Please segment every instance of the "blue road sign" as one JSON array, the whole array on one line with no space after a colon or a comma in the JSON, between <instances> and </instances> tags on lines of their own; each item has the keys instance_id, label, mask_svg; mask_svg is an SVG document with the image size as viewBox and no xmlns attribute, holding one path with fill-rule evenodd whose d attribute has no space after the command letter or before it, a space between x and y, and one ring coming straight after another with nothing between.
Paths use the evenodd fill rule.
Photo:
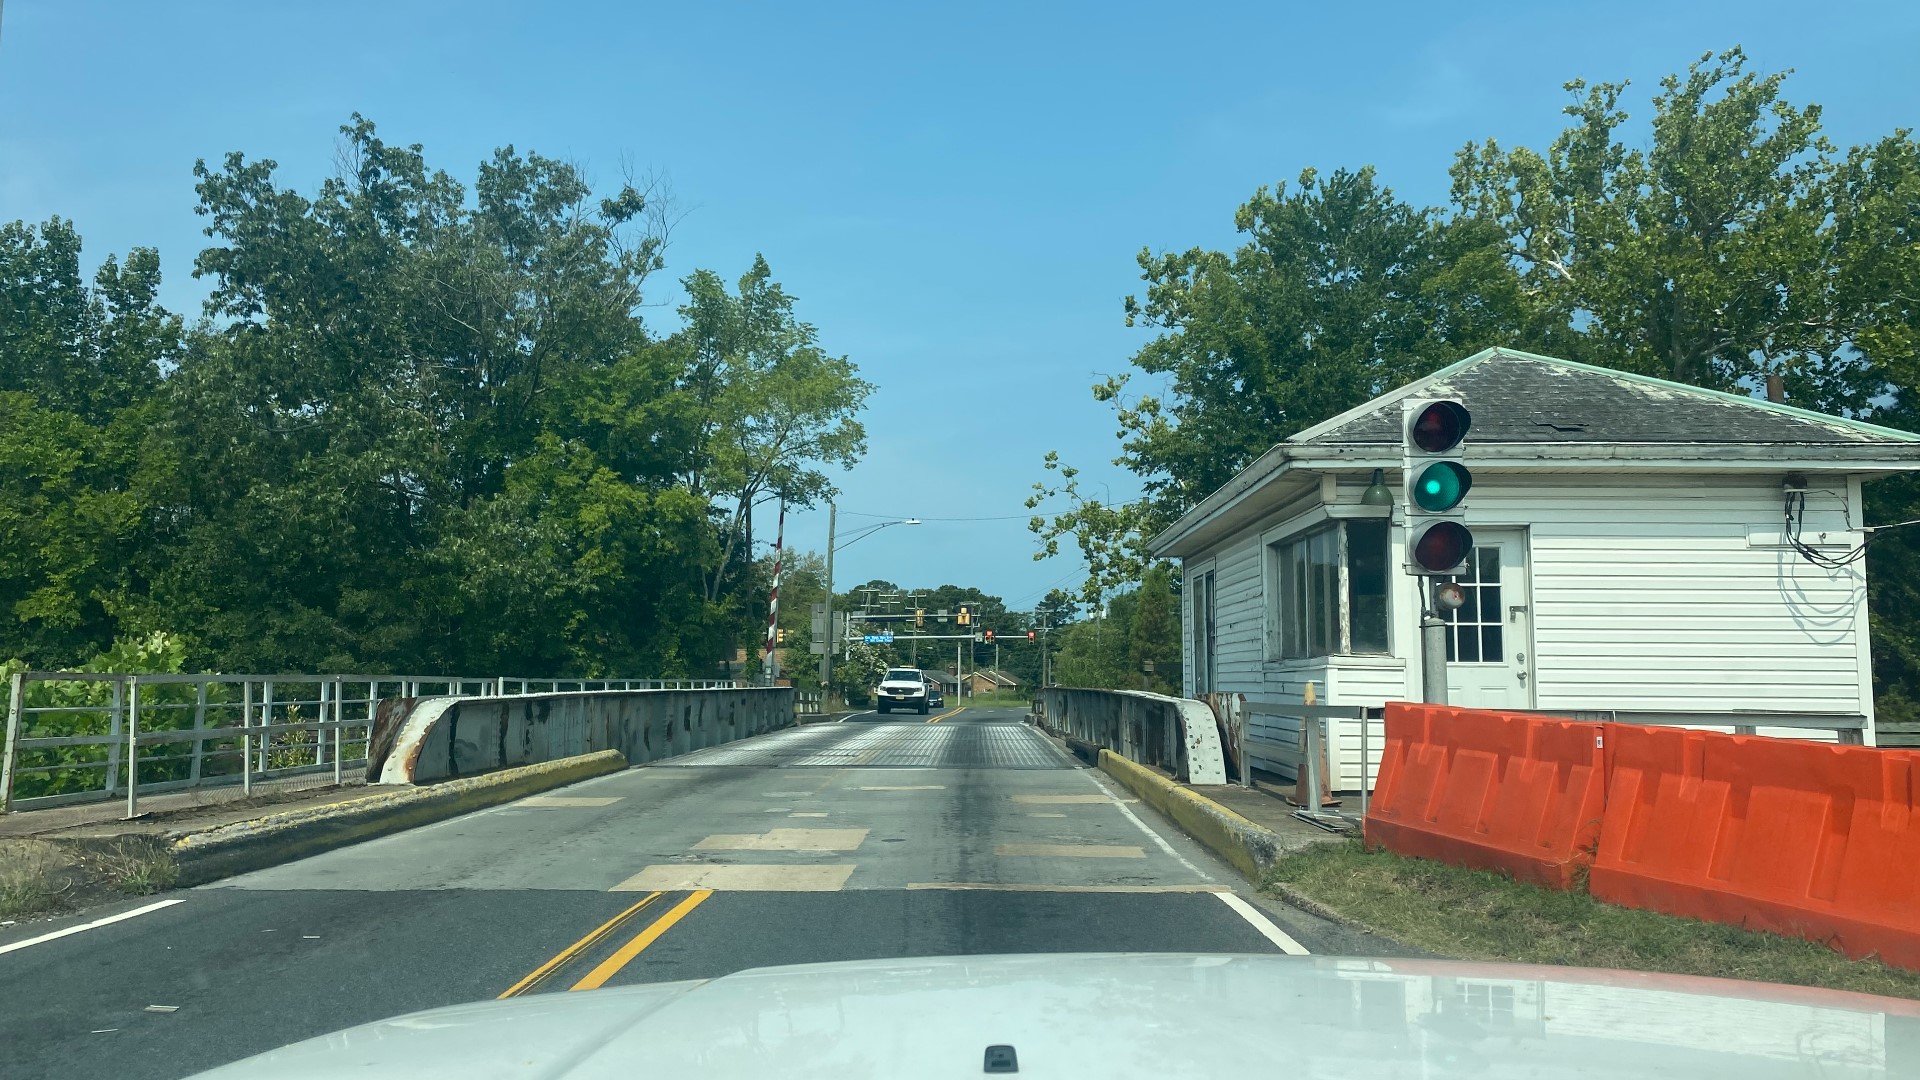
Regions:
<instances>
[{"instance_id":1,"label":"blue road sign","mask_svg":"<svg viewBox=\"0 0 1920 1080\"><path fill-rule=\"evenodd\" d=\"M895 638L892 633L880 633L878 634L867 634L863 635L863 642L870 644L891 644Z\"/></svg>"}]
</instances>

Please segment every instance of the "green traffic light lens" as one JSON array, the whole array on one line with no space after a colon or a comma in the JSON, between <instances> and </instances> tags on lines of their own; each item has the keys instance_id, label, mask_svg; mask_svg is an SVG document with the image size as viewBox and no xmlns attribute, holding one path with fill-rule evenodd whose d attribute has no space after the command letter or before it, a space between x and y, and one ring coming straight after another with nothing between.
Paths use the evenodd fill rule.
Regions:
<instances>
[{"instance_id":1,"label":"green traffic light lens","mask_svg":"<svg viewBox=\"0 0 1920 1080\"><path fill-rule=\"evenodd\" d=\"M1451 510L1463 500L1471 486L1471 475L1465 467L1455 462L1443 461L1430 464L1419 472L1415 481L1412 496L1415 503L1424 510L1437 513Z\"/></svg>"}]
</instances>

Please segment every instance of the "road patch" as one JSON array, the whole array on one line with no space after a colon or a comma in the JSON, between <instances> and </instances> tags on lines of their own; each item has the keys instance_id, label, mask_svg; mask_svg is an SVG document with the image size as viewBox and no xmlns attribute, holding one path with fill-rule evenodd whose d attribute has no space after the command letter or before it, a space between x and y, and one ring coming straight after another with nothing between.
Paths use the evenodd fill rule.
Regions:
<instances>
[{"instance_id":1,"label":"road patch","mask_svg":"<svg viewBox=\"0 0 1920 1080\"><path fill-rule=\"evenodd\" d=\"M996 845L994 854L1005 857L1087 858L1118 858L1145 859L1144 849L1138 846L1090 844L1041 844L1009 843Z\"/></svg>"},{"instance_id":2,"label":"road patch","mask_svg":"<svg viewBox=\"0 0 1920 1080\"><path fill-rule=\"evenodd\" d=\"M845 829L775 828L763 834L712 834L692 846L692 850L840 851L857 850L870 831L864 828Z\"/></svg>"},{"instance_id":3,"label":"road patch","mask_svg":"<svg viewBox=\"0 0 1920 1080\"><path fill-rule=\"evenodd\" d=\"M692 889L723 891L795 892L840 892L855 868L853 864L798 865L764 864L699 865L657 864L648 866L636 875L612 887L609 891L676 891Z\"/></svg>"}]
</instances>

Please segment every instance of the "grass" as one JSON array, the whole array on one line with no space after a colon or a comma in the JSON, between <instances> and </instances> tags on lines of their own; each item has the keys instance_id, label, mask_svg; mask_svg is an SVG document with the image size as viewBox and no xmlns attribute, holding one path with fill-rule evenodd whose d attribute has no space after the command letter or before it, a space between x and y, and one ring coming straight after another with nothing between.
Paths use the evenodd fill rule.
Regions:
<instances>
[{"instance_id":1,"label":"grass","mask_svg":"<svg viewBox=\"0 0 1920 1080\"><path fill-rule=\"evenodd\" d=\"M1873 960L1852 961L1820 944L1701 921L1603 904L1581 892L1561 893L1519 883L1505 876L1385 853L1366 853L1357 840L1312 845L1278 860L1267 877L1402 942L1451 958L1654 971L1776 982L1920 999L1920 973L1891 968Z\"/></svg>"},{"instance_id":2,"label":"grass","mask_svg":"<svg viewBox=\"0 0 1920 1080\"><path fill-rule=\"evenodd\" d=\"M997 691L968 697L962 697L951 694L947 695L947 707L962 705L969 707L1015 707L1026 708L1030 701L1030 696L1016 691Z\"/></svg>"},{"instance_id":3,"label":"grass","mask_svg":"<svg viewBox=\"0 0 1920 1080\"><path fill-rule=\"evenodd\" d=\"M0 841L0 918L11 918L59 910L76 882L77 861L70 853L51 843L29 840Z\"/></svg>"},{"instance_id":4,"label":"grass","mask_svg":"<svg viewBox=\"0 0 1920 1080\"><path fill-rule=\"evenodd\" d=\"M113 888L130 895L147 895L170 888L178 879L177 863L162 843L146 837L123 837L96 851L92 860L100 877Z\"/></svg>"}]
</instances>

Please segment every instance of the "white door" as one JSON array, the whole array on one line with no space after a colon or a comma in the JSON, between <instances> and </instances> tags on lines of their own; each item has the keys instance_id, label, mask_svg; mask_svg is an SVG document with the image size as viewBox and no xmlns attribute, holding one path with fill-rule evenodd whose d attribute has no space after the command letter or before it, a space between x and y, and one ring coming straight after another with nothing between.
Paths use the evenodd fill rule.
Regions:
<instances>
[{"instance_id":1,"label":"white door","mask_svg":"<svg viewBox=\"0 0 1920 1080\"><path fill-rule=\"evenodd\" d=\"M1447 613L1449 703L1468 707L1528 709L1532 706L1529 617L1526 563L1526 533L1522 530L1473 529L1474 546L1466 572L1453 578L1465 592L1465 604L1457 611Z\"/></svg>"}]
</instances>

